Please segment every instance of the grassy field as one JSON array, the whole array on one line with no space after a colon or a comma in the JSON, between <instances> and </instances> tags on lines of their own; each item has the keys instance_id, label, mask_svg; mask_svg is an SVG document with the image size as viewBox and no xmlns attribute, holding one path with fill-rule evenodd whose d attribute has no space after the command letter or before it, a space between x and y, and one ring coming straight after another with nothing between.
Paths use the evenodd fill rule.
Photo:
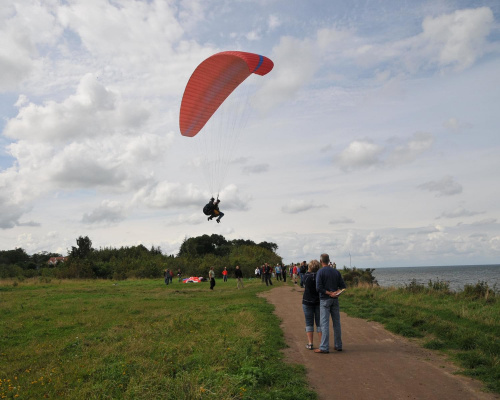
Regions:
<instances>
[{"instance_id":1,"label":"grassy field","mask_svg":"<svg viewBox=\"0 0 500 400\"><path fill-rule=\"evenodd\" d=\"M224 283L218 279L214 292L209 291L209 283L193 284L175 283L166 287L162 280L130 280L117 282L97 280L85 281L53 281L27 280L23 282L10 281L0 282L0 398L42 399L46 398L97 399L313 399L317 396L308 390L303 367L286 365L279 350L286 345L271 306L256 295L267 288L259 282L245 282L245 289L238 291L234 280Z\"/></svg>"},{"instance_id":2,"label":"grassy field","mask_svg":"<svg viewBox=\"0 0 500 400\"><path fill-rule=\"evenodd\" d=\"M351 288L342 297L341 308L350 315L380 322L389 330L400 335L418 339L424 347L445 352L462 369L462 373L483 381L489 390L500 394L500 302L497 298L488 298L472 299L462 294L444 293L432 290L423 290L417 293L411 293L404 289Z\"/></svg>"}]
</instances>

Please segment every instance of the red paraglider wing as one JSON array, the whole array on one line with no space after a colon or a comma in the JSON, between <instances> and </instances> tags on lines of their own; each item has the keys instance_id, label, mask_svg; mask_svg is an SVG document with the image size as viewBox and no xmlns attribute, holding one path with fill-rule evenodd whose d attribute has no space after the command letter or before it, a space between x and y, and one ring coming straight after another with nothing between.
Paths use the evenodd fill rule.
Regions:
<instances>
[{"instance_id":1,"label":"red paraglider wing","mask_svg":"<svg viewBox=\"0 0 500 400\"><path fill-rule=\"evenodd\" d=\"M198 133L228 96L251 74L265 75L272 70L274 63L268 58L257 54L233 51L227 51L213 55L202 62L193 73L185 89L180 110L180 130L182 135L192 137Z\"/></svg>"}]
</instances>

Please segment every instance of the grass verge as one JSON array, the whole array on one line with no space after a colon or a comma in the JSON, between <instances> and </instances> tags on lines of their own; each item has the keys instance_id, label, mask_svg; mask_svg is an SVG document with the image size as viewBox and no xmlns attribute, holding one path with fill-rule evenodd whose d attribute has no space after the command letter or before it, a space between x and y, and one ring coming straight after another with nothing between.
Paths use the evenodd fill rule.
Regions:
<instances>
[{"instance_id":1,"label":"grass verge","mask_svg":"<svg viewBox=\"0 0 500 400\"><path fill-rule=\"evenodd\" d=\"M218 280L214 291L209 291L209 283L193 284L175 283L166 287L162 280L92 281L26 281L15 284L3 281L0 286L0 398L140 399L313 399L317 396L308 389L303 366L285 364L280 350L285 344L278 320L265 300L256 296L267 288L258 281L245 281L245 290L237 290L232 279L227 283Z\"/></svg>"},{"instance_id":2,"label":"grass verge","mask_svg":"<svg viewBox=\"0 0 500 400\"><path fill-rule=\"evenodd\" d=\"M390 331L411 338L421 338L424 347L442 351L451 357L461 369L461 373L483 381L489 390L500 394L500 302L497 298L489 299L472 299L458 294L429 290L413 293L403 289L361 288L350 288L342 297L341 309L352 316L380 322Z\"/></svg>"}]
</instances>

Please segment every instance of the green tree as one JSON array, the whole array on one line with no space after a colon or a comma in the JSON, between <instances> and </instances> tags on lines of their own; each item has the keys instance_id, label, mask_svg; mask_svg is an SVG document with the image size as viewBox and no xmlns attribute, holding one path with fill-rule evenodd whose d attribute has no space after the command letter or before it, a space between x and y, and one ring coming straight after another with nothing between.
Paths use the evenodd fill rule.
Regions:
<instances>
[{"instance_id":1,"label":"green tree","mask_svg":"<svg viewBox=\"0 0 500 400\"><path fill-rule=\"evenodd\" d=\"M93 250L92 245L92 241L90 240L88 236L83 237L81 235L76 241L78 247L74 247L73 245L70 254L70 256L73 258L83 259L88 257L91 253Z\"/></svg>"}]
</instances>

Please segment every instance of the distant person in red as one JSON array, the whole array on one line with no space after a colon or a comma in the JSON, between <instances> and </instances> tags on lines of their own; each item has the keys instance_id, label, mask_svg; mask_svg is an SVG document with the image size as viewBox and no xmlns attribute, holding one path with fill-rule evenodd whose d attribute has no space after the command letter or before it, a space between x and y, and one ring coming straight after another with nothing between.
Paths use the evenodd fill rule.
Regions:
<instances>
[{"instance_id":1,"label":"distant person in red","mask_svg":"<svg viewBox=\"0 0 500 400\"><path fill-rule=\"evenodd\" d=\"M224 267L224 270L222 272L223 278L223 282L227 282L227 278L228 272L226 267Z\"/></svg>"},{"instance_id":2,"label":"distant person in red","mask_svg":"<svg viewBox=\"0 0 500 400\"><path fill-rule=\"evenodd\" d=\"M296 265L294 264L293 263L292 271L292 275L294 282L294 284L297 284L297 279L298 269Z\"/></svg>"}]
</instances>

